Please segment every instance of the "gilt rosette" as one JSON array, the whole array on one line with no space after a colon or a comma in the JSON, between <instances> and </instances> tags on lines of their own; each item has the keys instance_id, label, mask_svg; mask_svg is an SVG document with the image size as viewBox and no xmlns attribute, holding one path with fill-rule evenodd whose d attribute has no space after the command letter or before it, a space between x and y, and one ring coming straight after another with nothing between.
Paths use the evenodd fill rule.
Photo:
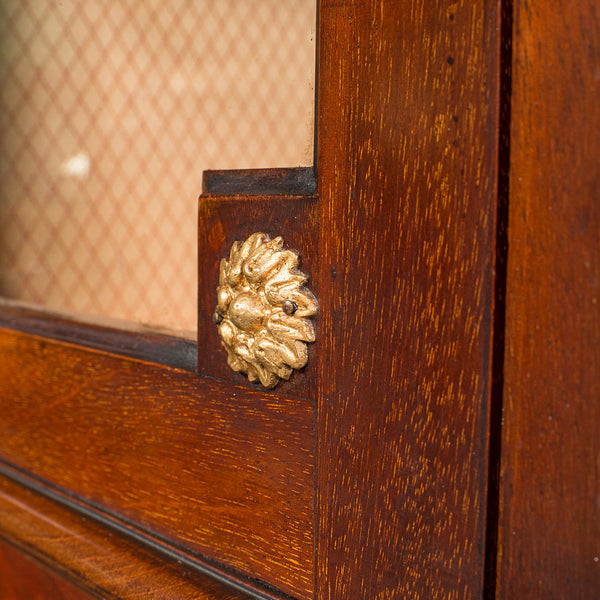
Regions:
<instances>
[{"instance_id":1,"label":"gilt rosette","mask_svg":"<svg viewBox=\"0 0 600 600\"><path fill-rule=\"evenodd\" d=\"M299 256L295 251L283 248L283 240L280 236L273 239L263 233L254 233L245 242L235 241L228 258L221 261L217 294L218 300L214 317L223 345L227 352L229 366L235 371L247 374L250 381L258 381L267 388L273 388L280 379L288 380L294 370L304 367L308 361L307 343L315 340L314 328L311 318L317 314L318 304L314 295L305 286L309 278L298 269Z\"/></svg>"}]
</instances>

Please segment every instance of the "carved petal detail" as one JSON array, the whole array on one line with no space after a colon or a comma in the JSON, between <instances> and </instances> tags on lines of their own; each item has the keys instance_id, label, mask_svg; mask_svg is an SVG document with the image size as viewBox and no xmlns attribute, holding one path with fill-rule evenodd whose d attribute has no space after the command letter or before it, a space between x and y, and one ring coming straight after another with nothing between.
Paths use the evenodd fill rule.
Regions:
<instances>
[{"instance_id":1,"label":"carved petal detail","mask_svg":"<svg viewBox=\"0 0 600 600\"><path fill-rule=\"evenodd\" d=\"M227 350L229 366L236 371L246 373L250 381L260 381L263 386L273 388L280 379L288 380L294 369L305 367L308 357L306 342L315 342L314 326L310 318L317 315L318 303L312 292L304 287L309 278L298 269L299 256L295 251L283 248L284 241L280 236L272 239L265 233L255 233L243 242L235 241L228 257L221 260L215 317L223 347Z\"/></svg>"}]
</instances>

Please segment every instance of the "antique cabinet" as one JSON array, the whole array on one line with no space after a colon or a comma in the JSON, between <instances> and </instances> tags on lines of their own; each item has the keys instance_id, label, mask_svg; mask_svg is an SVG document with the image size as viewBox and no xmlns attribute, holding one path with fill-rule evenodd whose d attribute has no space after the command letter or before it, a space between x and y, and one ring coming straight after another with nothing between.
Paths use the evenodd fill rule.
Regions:
<instances>
[{"instance_id":1,"label":"antique cabinet","mask_svg":"<svg viewBox=\"0 0 600 600\"><path fill-rule=\"evenodd\" d=\"M598 156L599 19L593 2L364 0L320 1L315 168L205 173L199 212L199 344L159 334L71 320L4 301L0 309L0 589L2 597L222 598L317 599L594 597L600 587L598 456L600 365ZM213 321L219 263L231 244L257 231L281 236L298 252L320 306L306 368L269 391L227 368Z\"/></svg>"}]
</instances>

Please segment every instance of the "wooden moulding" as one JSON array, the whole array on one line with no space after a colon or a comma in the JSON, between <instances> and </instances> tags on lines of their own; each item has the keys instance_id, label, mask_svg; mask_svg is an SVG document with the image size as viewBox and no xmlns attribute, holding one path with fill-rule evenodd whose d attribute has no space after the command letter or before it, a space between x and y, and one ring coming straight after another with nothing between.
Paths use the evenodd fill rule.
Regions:
<instances>
[{"instance_id":1,"label":"wooden moulding","mask_svg":"<svg viewBox=\"0 0 600 600\"><path fill-rule=\"evenodd\" d=\"M199 278L198 355L198 373L256 389L260 384L251 384L245 375L233 371L227 364L227 355L221 344L217 329L212 319L216 304L216 291L219 279L219 267L221 259L229 256L230 248L235 241L244 241L253 233L260 232L268 234L272 238L282 235L286 248L294 249L300 254L300 269L311 277L317 267L317 204L315 196L249 194L243 195L225 195L206 193L200 197L199 214ZM315 398L315 381L319 342L318 341L318 315L315 321L317 340L308 347L309 357L308 364L301 370L293 373L289 381L279 381L273 393L311 399ZM233 189L233 185L208 185L205 179L205 189L214 192L224 189ZM318 299L319 291L313 279L307 284ZM262 191L266 187L262 185L250 189ZM209 183L214 175L208 174Z\"/></svg>"},{"instance_id":2,"label":"wooden moulding","mask_svg":"<svg viewBox=\"0 0 600 600\"><path fill-rule=\"evenodd\" d=\"M111 318L84 315L56 314L36 306L28 306L22 303L0 298L0 326L15 330L51 338L74 344L82 345L92 349L116 353L122 356L196 372L196 343L170 331L157 331L143 325Z\"/></svg>"},{"instance_id":3,"label":"wooden moulding","mask_svg":"<svg viewBox=\"0 0 600 600\"><path fill-rule=\"evenodd\" d=\"M0 330L0 374L2 406L0 413L1 460L37 477L43 486L64 491L81 503L160 544L172 545L197 560L220 565L232 578L258 580L299 598L313 597L313 406L310 402L251 389L204 378L189 372L128 359L16 331Z\"/></svg>"},{"instance_id":4,"label":"wooden moulding","mask_svg":"<svg viewBox=\"0 0 600 600\"><path fill-rule=\"evenodd\" d=\"M0 543L0 595L6 600L38 597L77 600L100 597L127 600L167 599L172 600L248 600L255 597L244 594L172 558L158 558L154 552L75 512L0 475L0 537L25 553L24 555L5 543ZM26 555L35 557L35 562Z\"/></svg>"},{"instance_id":5,"label":"wooden moulding","mask_svg":"<svg viewBox=\"0 0 600 600\"><path fill-rule=\"evenodd\" d=\"M208 170L203 172L203 195L238 196L313 196L316 191L316 184L315 171L313 167L297 167L299 168L219 170Z\"/></svg>"}]
</instances>

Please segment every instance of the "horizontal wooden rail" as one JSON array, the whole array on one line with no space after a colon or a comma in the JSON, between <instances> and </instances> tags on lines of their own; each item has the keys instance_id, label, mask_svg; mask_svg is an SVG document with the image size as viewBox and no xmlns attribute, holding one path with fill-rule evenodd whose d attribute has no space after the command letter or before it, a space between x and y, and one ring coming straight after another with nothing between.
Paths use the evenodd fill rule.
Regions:
<instances>
[{"instance_id":1,"label":"horizontal wooden rail","mask_svg":"<svg viewBox=\"0 0 600 600\"><path fill-rule=\"evenodd\" d=\"M176 556L171 556L121 535L113 528L105 526L79 509L73 510L67 506L32 490L32 486L17 482L14 475L7 477L3 467L0 476L0 537L48 566L54 571L101 597L133 600L150 598L176 600L198 599L203 600L248 600L256 598L274 598L269 594L262 594L256 589L242 591L239 583L228 581L217 572L209 573Z\"/></svg>"},{"instance_id":2,"label":"horizontal wooden rail","mask_svg":"<svg viewBox=\"0 0 600 600\"><path fill-rule=\"evenodd\" d=\"M0 329L0 378L2 382L2 410L0 414L0 459L96 507L101 511L246 576L300 598L311 597L313 581L313 403L252 388L244 388L177 369L148 364L25 333Z\"/></svg>"}]
</instances>

